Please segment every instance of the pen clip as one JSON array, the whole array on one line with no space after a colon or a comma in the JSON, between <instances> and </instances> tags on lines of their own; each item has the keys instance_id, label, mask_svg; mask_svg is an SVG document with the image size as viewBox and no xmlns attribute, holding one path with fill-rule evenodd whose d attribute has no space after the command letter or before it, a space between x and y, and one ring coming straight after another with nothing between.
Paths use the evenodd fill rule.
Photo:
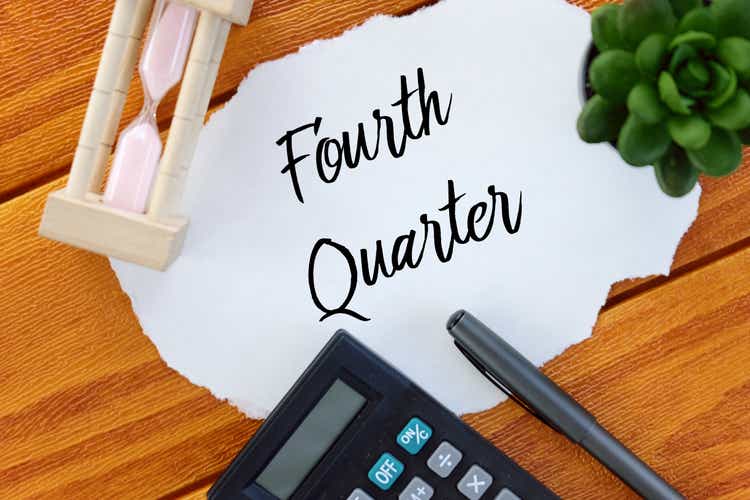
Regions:
<instances>
[{"instance_id":1,"label":"pen clip","mask_svg":"<svg viewBox=\"0 0 750 500\"><path fill-rule=\"evenodd\" d=\"M561 430L558 427L538 413L519 397L499 379L489 372L479 359L478 359L458 341L454 339L454 343L457 348L477 369L481 373L494 385L507 395L507 396L534 416L552 429L562 434Z\"/></svg>"}]
</instances>

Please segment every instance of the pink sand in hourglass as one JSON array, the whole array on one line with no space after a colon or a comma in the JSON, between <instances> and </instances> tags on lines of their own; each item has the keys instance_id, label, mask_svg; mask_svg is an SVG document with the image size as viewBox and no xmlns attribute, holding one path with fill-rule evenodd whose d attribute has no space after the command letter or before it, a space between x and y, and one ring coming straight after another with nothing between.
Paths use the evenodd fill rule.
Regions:
<instances>
[{"instance_id":1,"label":"pink sand in hourglass","mask_svg":"<svg viewBox=\"0 0 750 500\"><path fill-rule=\"evenodd\" d=\"M169 2L166 7L156 26L155 31L143 56L140 67L141 76L152 99L157 102L161 100L168 90L180 80L191 42L197 11L193 8L181 4Z\"/></svg>"},{"instance_id":2,"label":"pink sand in hourglass","mask_svg":"<svg viewBox=\"0 0 750 500\"><path fill-rule=\"evenodd\" d=\"M107 205L124 210L140 213L145 211L150 189L162 150L162 144L158 132L152 123L147 120L124 131L119 140L112 167L104 195L104 201Z\"/></svg>"},{"instance_id":3,"label":"pink sand in hourglass","mask_svg":"<svg viewBox=\"0 0 750 500\"><path fill-rule=\"evenodd\" d=\"M105 204L117 208L139 213L144 213L162 150L162 146L154 116L156 107L168 90L180 80L190 46L196 18L196 9L179 4L169 2L157 23L146 47L140 65L140 74L147 94L143 114L135 120L141 122L130 126L120 135L112 167L103 198Z\"/></svg>"}]
</instances>

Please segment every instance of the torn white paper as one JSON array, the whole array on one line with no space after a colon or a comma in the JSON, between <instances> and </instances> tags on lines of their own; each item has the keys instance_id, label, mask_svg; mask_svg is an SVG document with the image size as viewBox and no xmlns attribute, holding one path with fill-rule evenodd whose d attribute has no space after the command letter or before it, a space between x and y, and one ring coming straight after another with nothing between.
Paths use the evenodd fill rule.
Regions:
<instances>
[{"instance_id":1,"label":"torn white paper","mask_svg":"<svg viewBox=\"0 0 750 500\"><path fill-rule=\"evenodd\" d=\"M443 324L460 307L473 312L539 365L589 335L612 282L627 278L668 272L675 248L697 213L699 188L680 200L662 196L650 168L627 167L610 145L584 145L576 135L581 62L590 37L588 14L559 0L446 0L404 18L378 17L336 39L312 43L298 53L255 68L223 110L215 114L201 135L185 201L192 222L182 257L164 274L113 260L112 264L145 330L169 365L255 418L267 415L337 328L346 328L459 414L489 408L502 397L454 348ZM358 160L341 152L342 143L356 153L359 123L369 149ZM377 279L372 278L380 246L382 262ZM404 111L412 133L404 139ZM406 96L401 93L401 75L405 80Z\"/></svg>"}]
</instances>

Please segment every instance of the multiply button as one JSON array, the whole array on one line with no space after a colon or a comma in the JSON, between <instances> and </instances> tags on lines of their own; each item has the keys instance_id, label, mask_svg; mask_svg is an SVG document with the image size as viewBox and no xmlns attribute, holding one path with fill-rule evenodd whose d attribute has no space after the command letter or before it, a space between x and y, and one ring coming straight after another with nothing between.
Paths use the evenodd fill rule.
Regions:
<instances>
[{"instance_id":1,"label":"multiply button","mask_svg":"<svg viewBox=\"0 0 750 500\"><path fill-rule=\"evenodd\" d=\"M430 438L432 434L432 430L430 426L417 417L413 417L407 424L398 435L396 440L399 445L412 455L416 455L423 447Z\"/></svg>"},{"instance_id":2,"label":"multiply button","mask_svg":"<svg viewBox=\"0 0 750 500\"><path fill-rule=\"evenodd\" d=\"M428 500L432 497L434 492L433 488L419 477L414 477L397 499L402 500Z\"/></svg>"},{"instance_id":3,"label":"multiply button","mask_svg":"<svg viewBox=\"0 0 750 500\"><path fill-rule=\"evenodd\" d=\"M490 487L493 481L493 479L491 475L477 465L473 465L458 484L457 488L463 495L471 500L479 500L482 496Z\"/></svg>"},{"instance_id":4,"label":"multiply button","mask_svg":"<svg viewBox=\"0 0 750 500\"><path fill-rule=\"evenodd\" d=\"M393 485L404 470L404 465L389 453L384 453L371 469L368 474L369 480L382 490L387 491Z\"/></svg>"},{"instance_id":5,"label":"multiply button","mask_svg":"<svg viewBox=\"0 0 750 500\"><path fill-rule=\"evenodd\" d=\"M442 478L447 478L461 461L463 453L446 441L443 441L428 459L427 464L430 469Z\"/></svg>"}]
</instances>

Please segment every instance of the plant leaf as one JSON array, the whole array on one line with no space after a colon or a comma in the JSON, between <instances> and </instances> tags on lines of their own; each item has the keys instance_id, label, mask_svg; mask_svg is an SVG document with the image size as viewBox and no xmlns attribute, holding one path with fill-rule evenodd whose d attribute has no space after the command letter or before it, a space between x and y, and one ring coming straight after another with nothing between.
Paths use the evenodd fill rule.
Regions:
<instances>
[{"instance_id":1,"label":"plant leaf","mask_svg":"<svg viewBox=\"0 0 750 500\"><path fill-rule=\"evenodd\" d=\"M617 49L604 52L599 55L593 60L589 70L590 83L596 92L609 101L616 103L622 103L626 100L628 93L632 87L640 78L633 54L626 51Z\"/></svg>"},{"instance_id":2,"label":"plant leaf","mask_svg":"<svg viewBox=\"0 0 750 500\"><path fill-rule=\"evenodd\" d=\"M664 71L659 75L658 86L659 94L661 99L673 112L684 115L689 115L691 111L688 105L680 94L676 83L671 75L668 72Z\"/></svg>"},{"instance_id":3,"label":"plant leaf","mask_svg":"<svg viewBox=\"0 0 750 500\"><path fill-rule=\"evenodd\" d=\"M689 45L696 49L703 49L705 50L714 48L716 45L716 40L714 36L709 33L697 31L689 31L675 36L670 45L670 50L681 45Z\"/></svg>"},{"instance_id":4,"label":"plant leaf","mask_svg":"<svg viewBox=\"0 0 750 500\"><path fill-rule=\"evenodd\" d=\"M696 59L692 59L675 75L675 80L679 89L687 92L692 95L696 95L694 93L705 89L710 82L710 72L700 60Z\"/></svg>"},{"instance_id":5,"label":"plant leaf","mask_svg":"<svg viewBox=\"0 0 750 500\"><path fill-rule=\"evenodd\" d=\"M579 116L577 123L577 130L582 140L589 143L598 143L613 140L616 138L621 127L627 116L627 111L623 106L613 105L599 95L595 95L586 102Z\"/></svg>"},{"instance_id":6,"label":"plant leaf","mask_svg":"<svg viewBox=\"0 0 750 500\"><path fill-rule=\"evenodd\" d=\"M628 96L627 103L628 110L646 123L651 124L657 123L665 119L668 114L668 110L661 101L654 85L642 82L633 87Z\"/></svg>"},{"instance_id":7,"label":"plant leaf","mask_svg":"<svg viewBox=\"0 0 750 500\"><path fill-rule=\"evenodd\" d=\"M618 14L617 27L623 38L630 48L636 48L647 35L656 32L671 34L676 26L676 18L668 0L630 0L623 4Z\"/></svg>"},{"instance_id":8,"label":"plant leaf","mask_svg":"<svg viewBox=\"0 0 750 500\"><path fill-rule=\"evenodd\" d=\"M733 97L721 107L716 109L709 109L707 114L712 123L717 126L730 130L741 130L750 127L750 94L743 89L739 89Z\"/></svg>"},{"instance_id":9,"label":"plant leaf","mask_svg":"<svg viewBox=\"0 0 750 500\"><path fill-rule=\"evenodd\" d=\"M717 108L722 106L735 94L737 87L737 78L735 73L732 69L728 69L713 61L708 62L712 74L713 84L711 89L713 97L709 100L707 104L709 108Z\"/></svg>"},{"instance_id":10,"label":"plant leaf","mask_svg":"<svg viewBox=\"0 0 750 500\"><path fill-rule=\"evenodd\" d=\"M738 132L738 134L742 143L746 145L750 145L750 128L748 128Z\"/></svg>"},{"instance_id":11,"label":"plant leaf","mask_svg":"<svg viewBox=\"0 0 750 500\"><path fill-rule=\"evenodd\" d=\"M622 39L617 27L617 16L620 6L616 4L606 4L595 9L591 16L591 28L593 41L598 50L602 52L613 49L625 48L625 44Z\"/></svg>"},{"instance_id":12,"label":"plant leaf","mask_svg":"<svg viewBox=\"0 0 750 500\"><path fill-rule=\"evenodd\" d=\"M719 60L727 66L733 69L743 78L750 78L750 40L738 37L731 37L720 40L716 51Z\"/></svg>"},{"instance_id":13,"label":"plant leaf","mask_svg":"<svg viewBox=\"0 0 750 500\"><path fill-rule=\"evenodd\" d=\"M638 47L635 53L636 64L640 70L645 76L656 79L665 62L671 37L662 33L652 33L643 40Z\"/></svg>"},{"instance_id":14,"label":"plant leaf","mask_svg":"<svg viewBox=\"0 0 750 500\"><path fill-rule=\"evenodd\" d=\"M704 86L710 84L710 72L702 61L695 59L697 60L690 60L686 66L686 68L694 79L699 83Z\"/></svg>"},{"instance_id":15,"label":"plant leaf","mask_svg":"<svg viewBox=\"0 0 750 500\"><path fill-rule=\"evenodd\" d=\"M719 28L719 32L722 37L739 36L750 39L750 0L714 0L710 7L717 20Z\"/></svg>"},{"instance_id":16,"label":"plant leaf","mask_svg":"<svg viewBox=\"0 0 750 500\"><path fill-rule=\"evenodd\" d=\"M657 181L660 187L665 194L674 197L680 197L685 195L693 189L698 180L699 172L690 162L683 151L678 148L672 148L670 152L657 161L654 169Z\"/></svg>"},{"instance_id":17,"label":"plant leaf","mask_svg":"<svg viewBox=\"0 0 750 500\"><path fill-rule=\"evenodd\" d=\"M670 73L675 74L680 67L689 60L698 56L697 51L690 45L684 44L678 46L674 51L670 60L669 69Z\"/></svg>"},{"instance_id":18,"label":"plant leaf","mask_svg":"<svg viewBox=\"0 0 750 500\"><path fill-rule=\"evenodd\" d=\"M703 63L698 59L692 59L675 75L675 80L679 89L687 92L692 95L697 92L705 89L711 81L711 74Z\"/></svg>"},{"instance_id":19,"label":"plant leaf","mask_svg":"<svg viewBox=\"0 0 750 500\"><path fill-rule=\"evenodd\" d=\"M620 132L617 143L617 147L623 159L632 166L646 166L654 163L667 151L671 143L671 138L664 123L648 124L639 119L636 115L630 113Z\"/></svg>"},{"instance_id":20,"label":"plant leaf","mask_svg":"<svg viewBox=\"0 0 750 500\"><path fill-rule=\"evenodd\" d=\"M718 35L718 23L712 11L707 6L689 11L679 22L677 30L680 33L691 31L697 31L706 32L716 36Z\"/></svg>"},{"instance_id":21,"label":"plant leaf","mask_svg":"<svg viewBox=\"0 0 750 500\"><path fill-rule=\"evenodd\" d=\"M667 123L668 130L672 138L678 144L686 149L691 150L699 149L705 146L709 140L711 135L711 127L708 122L696 115L688 116L675 116L669 119Z\"/></svg>"},{"instance_id":22,"label":"plant leaf","mask_svg":"<svg viewBox=\"0 0 750 500\"><path fill-rule=\"evenodd\" d=\"M702 6L702 0L669 0L675 15L679 18L681 18L687 13L693 10Z\"/></svg>"},{"instance_id":23,"label":"plant leaf","mask_svg":"<svg viewBox=\"0 0 750 500\"><path fill-rule=\"evenodd\" d=\"M693 165L707 175L715 177L727 175L733 172L740 165L742 158L742 145L740 139L736 133L719 128L713 128L709 141L703 148L694 151L688 150L686 152L689 159Z\"/></svg>"}]
</instances>

